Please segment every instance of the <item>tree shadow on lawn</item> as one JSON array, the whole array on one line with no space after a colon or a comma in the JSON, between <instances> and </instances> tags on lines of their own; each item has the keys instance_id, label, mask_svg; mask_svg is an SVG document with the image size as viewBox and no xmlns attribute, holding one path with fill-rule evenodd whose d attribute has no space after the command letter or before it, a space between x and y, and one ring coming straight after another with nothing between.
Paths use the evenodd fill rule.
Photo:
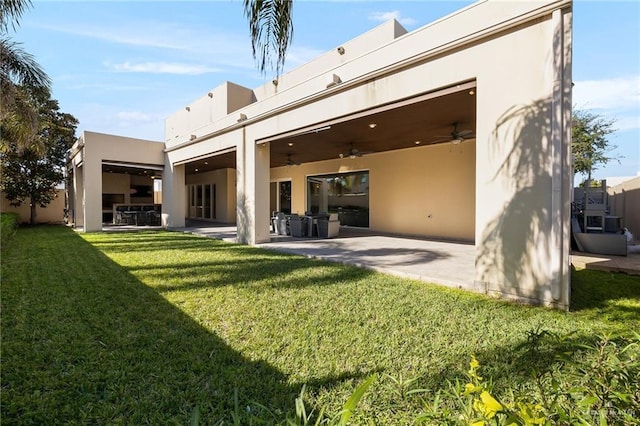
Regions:
<instances>
[{"instance_id":1,"label":"tree shadow on lawn","mask_svg":"<svg viewBox=\"0 0 640 426\"><path fill-rule=\"evenodd\" d=\"M175 250L204 251L211 250L211 246L203 245L203 241L208 241L217 246L217 249L237 252L248 251L254 248L250 246L230 243L219 240L202 237L184 233L160 230L162 231L143 231L123 232L101 233L91 233L85 234L91 241L94 246L102 250L116 253L120 252L125 253L164 250Z\"/></svg>"},{"instance_id":2,"label":"tree shadow on lawn","mask_svg":"<svg viewBox=\"0 0 640 426\"><path fill-rule=\"evenodd\" d=\"M612 321L635 321L640 324L640 277L618 272L609 272L584 269L578 270L572 267L572 277L571 310L581 315L593 318L601 318L605 316Z\"/></svg>"},{"instance_id":3,"label":"tree shadow on lawn","mask_svg":"<svg viewBox=\"0 0 640 426\"><path fill-rule=\"evenodd\" d=\"M374 274L370 270L311 259L295 254L289 254L243 245L238 245L211 239L201 239L191 236L187 238L165 238L161 233L156 241L152 236L139 235L146 242L144 246L148 252L155 252L169 249L178 253L171 264L161 256L151 256L143 263L133 257L140 255L135 235L117 235L110 234L92 238L91 243L108 255L112 255L127 270L159 291L191 290L229 286L240 287L293 289L314 286L337 285L346 280L358 280ZM121 239L124 236L129 242L114 245L109 238ZM193 249L196 240L196 254Z\"/></svg>"},{"instance_id":4,"label":"tree shadow on lawn","mask_svg":"<svg viewBox=\"0 0 640 426\"><path fill-rule=\"evenodd\" d=\"M261 360L249 359L229 346L223 339L207 330L72 231L65 228L40 228L21 231L14 246L30 247L30 242L46 239L53 233L60 244L40 245L37 259L29 249L13 250L3 256L3 297L2 301L3 395L2 423L64 424L69 423L187 423L195 407L199 407L202 423L209 424L222 420L230 421L235 408L234 393L239 396L239 416L247 416L246 407L257 401L275 412L285 412L291 410L302 385L291 385L286 374ZM319 379L318 383L323 386L365 376L347 374L339 377ZM40 269L41 258L54 263L51 268Z\"/></svg>"}]
</instances>

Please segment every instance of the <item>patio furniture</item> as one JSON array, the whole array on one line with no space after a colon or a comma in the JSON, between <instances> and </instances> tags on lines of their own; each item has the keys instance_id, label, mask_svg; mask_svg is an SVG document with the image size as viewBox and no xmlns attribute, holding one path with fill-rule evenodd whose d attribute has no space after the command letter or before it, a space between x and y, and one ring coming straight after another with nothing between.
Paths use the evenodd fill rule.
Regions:
<instances>
[{"instance_id":1,"label":"patio furniture","mask_svg":"<svg viewBox=\"0 0 640 426\"><path fill-rule=\"evenodd\" d=\"M293 215L289 217L290 232L292 237L307 237L307 218L296 215Z\"/></svg>"},{"instance_id":2,"label":"patio furniture","mask_svg":"<svg viewBox=\"0 0 640 426\"><path fill-rule=\"evenodd\" d=\"M318 219L329 219L329 213L324 213L314 214L308 211L304 213L307 220L307 236L309 237L318 236Z\"/></svg>"},{"instance_id":3,"label":"patio furniture","mask_svg":"<svg viewBox=\"0 0 640 426\"><path fill-rule=\"evenodd\" d=\"M288 235L289 233L289 228L288 219L284 213L280 212L279 211L276 218L277 232L280 235Z\"/></svg>"},{"instance_id":4,"label":"patio furniture","mask_svg":"<svg viewBox=\"0 0 640 426\"><path fill-rule=\"evenodd\" d=\"M327 218L318 218L318 236L321 238L332 238L337 237L339 233L340 223L338 218L338 214L332 214Z\"/></svg>"}]
</instances>

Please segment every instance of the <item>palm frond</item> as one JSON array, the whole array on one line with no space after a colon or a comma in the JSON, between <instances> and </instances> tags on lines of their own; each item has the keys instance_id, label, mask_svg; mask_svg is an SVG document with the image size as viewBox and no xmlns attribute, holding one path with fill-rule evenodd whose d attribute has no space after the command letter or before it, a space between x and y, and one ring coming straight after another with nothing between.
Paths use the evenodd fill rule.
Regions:
<instances>
[{"instance_id":1,"label":"palm frond","mask_svg":"<svg viewBox=\"0 0 640 426\"><path fill-rule=\"evenodd\" d=\"M12 83L29 87L50 87L51 81L45 72L32 55L23 50L20 43L14 42L4 37L0 39L0 78L3 82L8 81Z\"/></svg>"},{"instance_id":2,"label":"palm frond","mask_svg":"<svg viewBox=\"0 0 640 426\"><path fill-rule=\"evenodd\" d=\"M278 76L283 69L287 51L293 39L293 31L292 18L293 4L292 0L244 0L245 17L249 20L249 24L253 55L258 64L260 71L264 74L269 66L275 69Z\"/></svg>"},{"instance_id":3,"label":"palm frond","mask_svg":"<svg viewBox=\"0 0 640 426\"><path fill-rule=\"evenodd\" d=\"M14 31L19 24L19 21L26 9L32 6L31 0L0 0L0 31L7 32L10 26Z\"/></svg>"}]
</instances>

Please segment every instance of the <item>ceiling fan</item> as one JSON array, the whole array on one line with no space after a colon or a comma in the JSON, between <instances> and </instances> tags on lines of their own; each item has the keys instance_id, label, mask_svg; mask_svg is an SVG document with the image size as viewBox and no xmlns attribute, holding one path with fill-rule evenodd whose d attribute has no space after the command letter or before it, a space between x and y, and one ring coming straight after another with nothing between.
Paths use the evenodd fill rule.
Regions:
<instances>
[{"instance_id":1,"label":"ceiling fan","mask_svg":"<svg viewBox=\"0 0 640 426\"><path fill-rule=\"evenodd\" d=\"M301 164L297 162L295 162L292 158L292 154L288 152L287 157L286 166L290 167L291 166L297 166Z\"/></svg>"},{"instance_id":2,"label":"ceiling fan","mask_svg":"<svg viewBox=\"0 0 640 426\"><path fill-rule=\"evenodd\" d=\"M362 157L364 154L368 154L368 152L364 152L359 150L355 148L353 143L349 143L350 148L347 153L340 153L339 156L341 159L346 157L352 159L354 159L358 157Z\"/></svg>"},{"instance_id":3,"label":"ceiling fan","mask_svg":"<svg viewBox=\"0 0 640 426\"><path fill-rule=\"evenodd\" d=\"M472 130L458 130L458 123L456 122L452 124L453 128L452 132L447 136L437 136L435 142L439 142L448 141L455 145L462 143L464 140L476 138Z\"/></svg>"}]
</instances>

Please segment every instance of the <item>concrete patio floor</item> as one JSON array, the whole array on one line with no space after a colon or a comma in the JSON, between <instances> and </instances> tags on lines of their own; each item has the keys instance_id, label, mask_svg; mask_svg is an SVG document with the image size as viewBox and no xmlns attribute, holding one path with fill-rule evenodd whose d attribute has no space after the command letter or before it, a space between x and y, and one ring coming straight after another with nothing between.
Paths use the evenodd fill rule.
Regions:
<instances>
[{"instance_id":1,"label":"concrete patio floor","mask_svg":"<svg viewBox=\"0 0 640 426\"><path fill-rule=\"evenodd\" d=\"M271 241L256 245L263 248L352 265L390 274L448 286L469 289L473 288L475 276L475 248L473 244L438 241L381 234L366 229L341 227L339 237L330 239L308 238L296 238L271 234ZM236 226L221 226L203 222L188 222L185 228L175 229L198 235L232 242L236 242Z\"/></svg>"},{"instance_id":2,"label":"concrete patio floor","mask_svg":"<svg viewBox=\"0 0 640 426\"><path fill-rule=\"evenodd\" d=\"M330 239L308 238L297 238L272 234L270 242L258 244L259 247L362 267L385 273L458 288L474 289L475 269L475 245L468 243L449 242L383 234L360 228L341 227L339 237ZM627 256L607 256L575 252L571 256L571 262L574 267L640 275L640 253L632 253ZM237 231L236 226L215 224L209 222L187 221L187 226L172 230L236 243ZM105 227L104 231L126 231L162 229L158 227L119 227Z\"/></svg>"}]
</instances>

